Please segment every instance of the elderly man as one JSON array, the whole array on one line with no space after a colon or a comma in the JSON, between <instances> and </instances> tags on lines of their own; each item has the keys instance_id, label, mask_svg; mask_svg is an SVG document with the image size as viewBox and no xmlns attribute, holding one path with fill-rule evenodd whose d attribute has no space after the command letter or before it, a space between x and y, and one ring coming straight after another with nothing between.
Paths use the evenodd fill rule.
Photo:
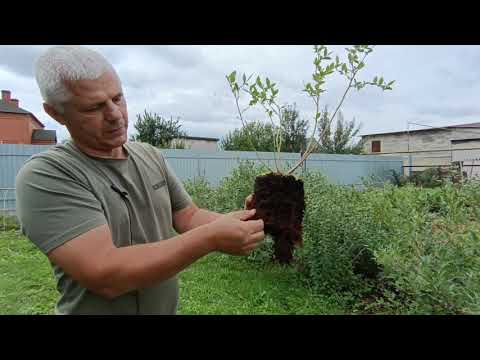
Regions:
<instances>
[{"instance_id":1,"label":"elderly man","mask_svg":"<svg viewBox=\"0 0 480 360\"><path fill-rule=\"evenodd\" d=\"M36 77L44 102L44 109L54 120L67 127L72 140L33 157L20 170L16 181L18 214L26 236L49 258L58 282L58 288L61 295L56 307L56 314L175 314L177 310L178 292L177 274L200 258L212 252L220 252L233 255L248 255L264 238L262 220L251 220L256 210L244 210L224 215L197 208L159 150L147 144L127 141L127 108L120 80L111 64L97 52L79 46L61 46L51 48L36 61Z\"/></svg>"}]
</instances>

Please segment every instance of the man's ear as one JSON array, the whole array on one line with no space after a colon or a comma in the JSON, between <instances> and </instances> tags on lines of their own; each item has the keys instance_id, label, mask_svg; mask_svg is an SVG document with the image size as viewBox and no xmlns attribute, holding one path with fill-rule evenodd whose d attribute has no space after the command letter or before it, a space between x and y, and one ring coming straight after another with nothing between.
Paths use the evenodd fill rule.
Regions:
<instances>
[{"instance_id":1,"label":"man's ear","mask_svg":"<svg viewBox=\"0 0 480 360\"><path fill-rule=\"evenodd\" d=\"M43 103L43 107L46 113L55 120L62 125L65 125L65 120L64 115L60 113L52 106L46 103Z\"/></svg>"}]
</instances>

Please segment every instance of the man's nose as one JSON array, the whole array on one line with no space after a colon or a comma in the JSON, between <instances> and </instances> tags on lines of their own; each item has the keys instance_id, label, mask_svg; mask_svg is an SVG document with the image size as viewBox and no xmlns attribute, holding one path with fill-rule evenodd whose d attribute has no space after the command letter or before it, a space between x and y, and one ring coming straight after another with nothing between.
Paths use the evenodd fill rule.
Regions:
<instances>
[{"instance_id":1,"label":"man's nose","mask_svg":"<svg viewBox=\"0 0 480 360\"><path fill-rule=\"evenodd\" d=\"M120 112L120 107L117 105L112 101L108 101L105 107L105 116L106 120L111 121L117 121L123 117L121 110Z\"/></svg>"}]
</instances>

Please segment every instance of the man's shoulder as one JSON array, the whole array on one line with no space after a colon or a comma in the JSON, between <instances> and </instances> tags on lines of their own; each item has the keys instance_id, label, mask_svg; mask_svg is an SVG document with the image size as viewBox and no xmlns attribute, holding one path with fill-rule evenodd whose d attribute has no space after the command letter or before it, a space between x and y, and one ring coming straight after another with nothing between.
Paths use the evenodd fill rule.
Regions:
<instances>
[{"instance_id":1,"label":"man's shoulder","mask_svg":"<svg viewBox=\"0 0 480 360\"><path fill-rule=\"evenodd\" d=\"M28 183L35 180L32 179L37 179L35 182L39 179L43 178L47 174L52 175L56 173L60 173L62 168L61 164L58 160L59 156L55 149L51 148L36 154L35 154L25 161L19 170L16 176L16 187L20 188L21 184Z\"/></svg>"},{"instance_id":2,"label":"man's shoulder","mask_svg":"<svg viewBox=\"0 0 480 360\"><path fill-rule=\"evenodd\" d=\"M24 163L17 174L17 178L43 177L44 175L67 174L70 176L74 173L81 173L84 166L81 159L75 156L75 150L66 144L59 144L49 148L49 149L33 155L27 160Z\"/></svg>"},{"instance_id":3,"label":"man's shoulder","mask_svg":"<svg viewBox=\"0 0 480 360\"><path fill-rule=\"evenodd\" d=\"M34 154L29 158L25 162L22 168L28 168L28 169L37 167L42 166L47 163L51 163L59 160L66 157L65 146L60 144L51 147L48 149L39 153Z\"/></svg>"},{"instance_id":4,"label":"man's shoulder","mask_svg":"<svg viewBox=\"0 0 480 360\"><path fill-rule=\"evenodd\" d=\"M127 148L132 149L144 151L155 151L156 149L154 146L148 143L137 141L128 141L125 145Z\"/></svg>"}]
</instances>

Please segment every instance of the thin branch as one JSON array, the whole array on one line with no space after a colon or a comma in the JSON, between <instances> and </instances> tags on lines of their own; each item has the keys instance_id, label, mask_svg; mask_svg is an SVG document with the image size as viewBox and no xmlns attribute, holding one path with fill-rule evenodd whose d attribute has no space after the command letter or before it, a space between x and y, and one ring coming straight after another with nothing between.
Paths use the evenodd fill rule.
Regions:
<instances>
[{"instance_id":1,"label":"thin branch","mask_svg":"<svg viewBox=\"0 0 480 360\"><path fill-rule=\"evenodd\" d=\"M356 69L353 73L349 83L335 111L332 116L327 123L329 127L330 125L344 101L348 92L351 88L352 83L355 78L355 77L359 70L358 65ZM287 176L291 174L303 163L313 150L313 148L305 152L298 163L291 169L287 172ZM365 59L368 54L368 52L367 51L360 62L361 63L363 63ZM317 109L318 109L318 105L317 104Z\"/></svg>"},{"instance_id":2,"label":"thin branch","mask_svg":"<svg viewBox=\"0 0 480 360\"><path fill-rule=\"evenodd\" d=\"M235 92L234 92L232 87L231 87L234 94L237 110L239 114L239 117L242 123L242 126L246 129L248 129L246 122L243 118L238 101L239 101L239 96L235 95ZM271 172L273 172L271 168L261 159L252 141L252 133L248 130L246 130L250 132L250 137L247 136L251 145L255 152L257 157L264 166Z\"/></svg>"},{"instance_id":3,"label":"thin branch","mask_svg":"<svg viewBox=\"0 0 480 360\"><path fill-rule=\"evenodd\" d=\"M269 110L265 105L264 103L260 103L269 117L273 127L274 137L273 136L274 144L274 152L273 150L275 165L278 173L282 172L278 165L278 161L277 152L279 153L281 148L281 139L280 128L278 132L275 131L276 126L269 112ZM272 111L279 117L280 123L281 121L281 115L276 111L272 107ZM278 106L274 101L273 103L278 107Z\"/></svg>"}]
</instances>

